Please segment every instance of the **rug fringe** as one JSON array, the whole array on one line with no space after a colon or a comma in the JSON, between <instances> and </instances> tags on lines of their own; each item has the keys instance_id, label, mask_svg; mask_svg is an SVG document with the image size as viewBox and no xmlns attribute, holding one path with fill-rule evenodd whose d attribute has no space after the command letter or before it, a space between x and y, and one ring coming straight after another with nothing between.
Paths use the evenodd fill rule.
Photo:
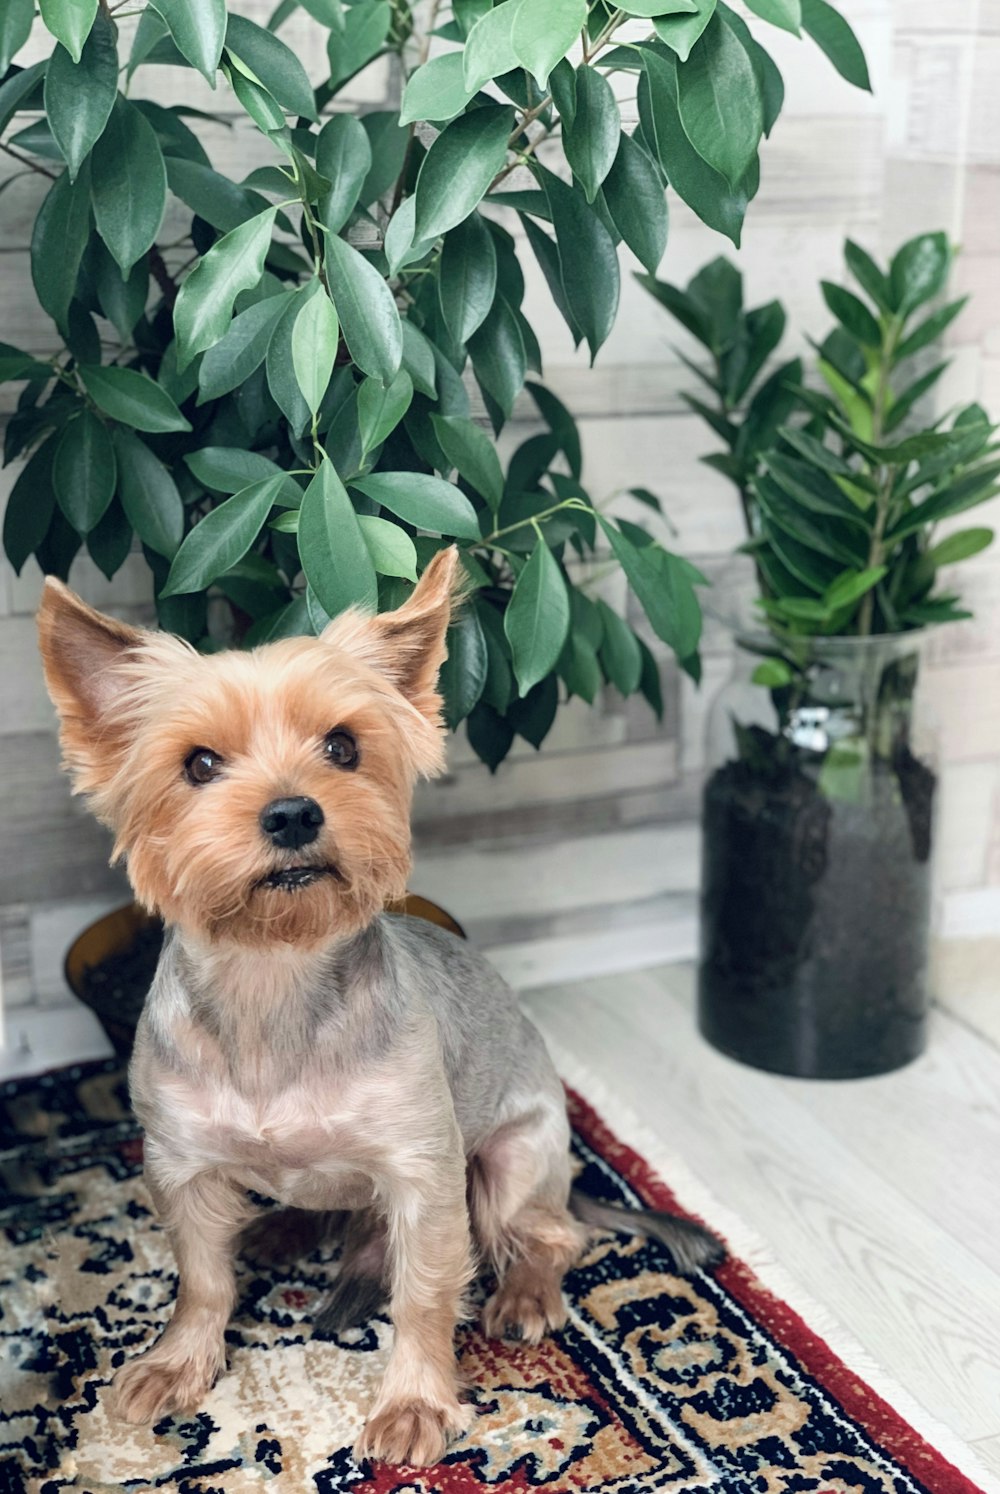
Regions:
<instances>
[{"instance_id":1,"label":"rug fringe","mask_svg":"<svg viewBox=\"0 0 1000 1494\"><path fill-rule=\"evenodd\" d=\"M561 1077L591 1105L621 1141L637 1151L670 1188L684 1206L725 1239L732 1254L750 1266L763 1285L794 1310L827 1345L860 1378L899 1414L927 1443L988 1494L1000 1494L1000 1483L980 1464L967 1443L935 1417L885 1370L826 1307L816 1301L792 1274L775 1259L772 1248L705 1186L676 1154L598 1077L572 1055L545 1029L544 1017L534 1010L531 1019L541 1029Z\"/></svg>"}]
</instances>

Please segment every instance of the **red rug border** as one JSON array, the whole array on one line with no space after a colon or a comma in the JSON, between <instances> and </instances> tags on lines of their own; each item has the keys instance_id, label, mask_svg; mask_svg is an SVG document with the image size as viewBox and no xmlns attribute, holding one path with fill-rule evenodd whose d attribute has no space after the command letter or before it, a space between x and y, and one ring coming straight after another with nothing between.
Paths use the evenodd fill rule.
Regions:
<instances>
[{"instance_id":1,"label":"red rug border","mask_svg":"<svg viewBox=\"0 0 1000 1494\"><path fill-rule=\"evenodd\" d=\"M878 1444L934 1494L985 1494L984 1490L953 1465L839 1357L790 1305L762 1284L751 1267L732 1254L713 1274L754 1320L759 1322ZM573 1127L599 1154L608 1156L648 1205L685 1216L714 1229L713 1223L687 1210L662 1178L636 1150L619 1139L597 1111L579 1092L566 1084Z\"/></svg>"}]
</instances>

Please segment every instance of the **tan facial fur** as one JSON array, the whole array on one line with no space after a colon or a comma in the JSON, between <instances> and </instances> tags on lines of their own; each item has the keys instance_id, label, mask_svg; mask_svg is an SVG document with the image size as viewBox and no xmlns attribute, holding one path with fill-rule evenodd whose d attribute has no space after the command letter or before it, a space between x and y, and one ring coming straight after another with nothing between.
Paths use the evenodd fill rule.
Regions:
<instances>
[{"instance_id":1,"label":"tan facial fur","mask_svg":"<svg viewBox=\"0 0 1000 1494\"><path fill-rule=\"evenodd\" d=\"M441 771L444 751L436 681L444 650L458 555L449 549L434 558L408 602L396 612L374 617L351 611L336 619L320 638L286 639L254 650L202 656L174 637L125 626L90 609L59 582L48 580L38 620L47 685L59 712L64 757L78 792L87 795L96 814L115 831L115 858L124 858L137 899L189 933L246 947L294 942L300 948L364 927L387 902L403 894L410 865L409 810L415 779ZM258 817L269 802L287 795L305 795L319 803L325 820L316 841L297 850L278 850L262 834ZM337 767L323 755L324 736L337 727L352 733L360 756L354 770ZM262 878L293 865L332 869L298 890L259 886ZM223 759L219 777L193 786L184 762L196 747L210 748Z\"/></svg>"}]
</instances>

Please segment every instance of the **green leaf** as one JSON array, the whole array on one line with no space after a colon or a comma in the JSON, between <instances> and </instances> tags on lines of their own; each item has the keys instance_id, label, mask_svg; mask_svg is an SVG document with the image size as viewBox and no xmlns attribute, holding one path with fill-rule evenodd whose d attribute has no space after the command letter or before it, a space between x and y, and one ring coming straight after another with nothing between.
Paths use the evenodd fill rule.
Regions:
<instances>
[{"instance_id":1,"label":"green leaf","mask_svg":"<svg viewBox=\"0 0 1000 1494\"><path fill-rule=\"evenodd\" d=\"M29 100L39 84L43 82L49 59L44 59L27 67L15 72L0 85L0 130L5 129L13 116L26 100Z\"/></svg>"},{"instance_id":2,"label":"green leaf","mask_svg":"<svg viewBox=\"0 0 1000 1494\"><path fill-rule=\"evenodd\" d=\"M882 336L878 323L861 300L846 289L823 279L820 283L824 299L830 311L855 339L863 345L875 349L881 348Z\"/></svg>"},{"instance_id":3,"label":"green leaf","mask_svg":"<svg viewBox=\"0 0 1000 1494\"><path fill-rule=\"evenodd\" d=\"M697 9L692 13L665 16L654 20L654 29L658 38L676 53L682 63L687 61L694 46L702 35L716 11L717 0L695 0Z\"/></svg>"},{"instance_id":4,"label":"green leaf","mask_svg":"<svg viewBox=\"0 0 1000 1494\"><path fill-rule=\"evenodd\" d=\"M797 36L800 34L802 22L802 11L801 0L746 0L747 6L752 12L768 22Z\"/></svg>"},{"instance_id":5,"label":"green leaf","mask_svg":"<svg viewBox=\"0 0 1000 1494\"><path fill-rule=\"evenodd\" d=\"M325 457L303 496L299 519L298 546L304 572L314 593L332 618L353 604L373 612L377 610L378 594L374 565L351 501L330 460Z\"/></svg>"},{"instance_id":6,"label":"green leaf","mask_svg":"<svg viewBox=\"0 0 1000 1494\"><path fill-rule=\"evenodd\" d=\"M434 476L412 472L379 472L353 480L351 486L416 528L449 537L477 540L481 538L479 522L471 501L454 485Z\"/></svg>"},{"instance_id":7,"label":"green leaf","mask_svg":"<svg viewBox=\"0 0 1000 1494\"><path fill-rule=\"evenodd\" d=\"M174 309L174 322L178 346L178 368L184 368L196 354L222 338L229 327L233 303L239 293L257 285L261 277L277 210L272 206L219 239L200 260L181 286Z\"/></svg>"},{"instance_id":8,"label":"green leaf","mask_svg":"<svg viewBox=\"0 0 1000 1494\"><path fill-rule=\"evenodd\" d=\"M142 372L111 366L80 366L78 371L89 395L103 412L133 429L153 433L162 433L191 430L191 426L164 389Z\"/></svg>"},{"instance_id":9,"label":"green leaf","mask_svg":"<svg viewBox=\"0 0 1000 1494\"><path fill-rule=\"evenodd\" d=\"M624 241L651 275L658 267L666 247L669 223L667 200L657 168L641 146L631 137L621 131L615 158L603 184L604 200L615 227Z\"/></svg>"},{"instance_id":10,"label":"green leaf","mask_svg":"<svg viewBox=\"0 0 1000 1494\"><path fill-rule=\"evenodd\" d=\"M130 523L142 542L171 561L180 546L184 531L184 508L176 485L170 472L139 437L123 427L117 427L112 434L117 463L119 500Z\"/></svg>"},{"instance_id":11,"label":"green leaf","mask_svg":"<svg viewBox=\"0 0 1000 1494\"><path fill-rule=\"evenodd\" d=\"M791 668L785 660L777 658L763 660L754 670L751 677L754 684L769 688L782 688L792 683L794 677Z\"/></svg>"},{"instance_id":12,"label":"green leaf","mask_svg":"<svg viewBox=\"0 0 1000 1494\"><path fill-rule=\"evenodd\" d=\"M498 294L489 315L480 327L468 340L468 348L476 376L482 387L507 417L511 414L515 400L523 387L527 366L523 339L516 317L503 297Z\"/></svg>"},{"instance_id":13,"label":"green leaf","mask_svg":"<svg viewBox=\"0 0 1000 1494\"><path fill-rule=\"evenodd\" d=\"M400 423L413 399L413 383L408 373L402 369L390 384L386 385L376 378L366 378L358 388L357 397L358 421L361 435L363 457L375 450Z\"/></svg>"},{"instance_id":14,"label":"green leaf","mask_svg":"<svg viewBox=\"0 0 1000 1494\"><path fill-rule=\"evenodd\" d=\"M313 121L317 117L314 93L305 70L293 52L271 32L240 15L229 13L226 28L225 49L249 68L253 76L283 109ZM204 0L198 0L199 7Z\"/></svg>"},{"instance_id":15,"label":"green leaf","mask_svg":"<svg viewBox=\"0 0 1000 1494\"><path fill-rule=\"evenodd\" d=\"M831 364L821 357L818 361L819 371L843 409L848 419L851 431L863 441L871 438L873 426L873 412L870 402L862 392L854 386Z\"/></svg>"},{"instance_id":16,"label":"green leaf","mask_svg":"<svg viewBox=\"0 0 1000 1494\"><path fill-rule=\"evenodd\" d=\"M231 181L200 162L171 156L166 162L167 178L170 190L195 213L222 233L227 233L268 209L268 203L261 194Z\"/></svg>"},{"instance_id":17,"label":"green leaf","mask_svg":"<svg viewBox=\"0 0 1000 1494\"><path fill-rule=\"evenodd\" d=\"M334 92L378 55L385 44L392 17L392 6L385 0L365 0L365 3L352 5L345 13L343 30L339 33L331 33L328 44L328 54L331 68L330 87Z\"/></svg>"},{"instance_id":18,"label":"green leaf","mask_svg":"<svg viewBox=\"0 0 1000 1494\"><path fill-rule=\"evenodd\" d=\"M614 325L620 293L620 275L616 247L602 221L586 201L581 191L567 185L549 171L543 171L542 182L549 204L559 252L562 282L567 303L590 348L592 361Z\"/></svg>"},{"instance_id":19,"label":"green leaf","mask_svg":"<svg viewBox=\"0 0 1000 1494\"><path fill-rule=\"evenodd\" d=\"M331 182L330 190L321 201L319 208L321 220L331 235L338 234L356 207L365 181L372 167L372 150L368 135L362 123L352 114L338 114L329 119L320 131L316 143L316 170Z\"/></svg>"},{"instance_id":20,"label":"green leaf","mask_svg":"<svg viewBox=\"0 0 1000 1494\"><path fill-rule=\"evenodd\" d=\"M281 490L285 474L278 474L249 485L208 513L186 535L172 563L166 584L159 593L160 598L201 591L243 558L255 543Z\"/></svg>"},{"instance_id":21,"label":"green leaf","mask_svg":"<svg viewBox=\"0 0 1000 1494\"><path fill-rule=\"evenodd\" d=\"M909 334L896 348L895 358L898 363L938 340L947 328L964 308L968 301L968 295L943 307L932 313Z\"/></svg>"},{"instance_id":22,"label":"green leaf","mask_svg":"<svg viewBox=\"0 0 1000 1494\"><path fill-rule=\"evenodd\" d=\"M162 219L166 198L167 181L163 155L155 132L141 111L123 97L118 96L105 129L92 151L91 195L97 229L115 260L126 274L154 242Z\"/></svg>"},{"instance_id":23,"label":"green leaf","mask_svg":"<svg viewBox=\"0 0 1000 1494\"><path fill-rule=\"evenodd\" d=\"M399 370L402 358L402 328L393 296L385 281L372 264L342 239L332 236L326 244L326 270L331 295L339 316L344 338L354 361L363 372L379 379L384 383L391 383Z\"/></svg>"},{"instance_id":24,"label":"green leaf","mask_svg":"<svg viewBox=\"0 0 1000 1494\"><path fill-rule=\"evenodd\" d=\"M42 20L47 30L63 45L75 63L79 63L84 45L92 27L98 8L98 0L39 0L39 7Z\"/></svg>"},{"instance_id":25,"label":"green leaf","mask_svg":"<svg viewBox=\"0 0 1000 1494\"><path fill-rule=\"evenodd\" d=\"M830 613L852 606L881 581L888 572L884 564L857 572L848 571L839 576L827 589L823 597L823 604Z\"/></svg>"},{"instance_id":26,"label":"green leaf","mask_svg":"<svg viewBox=\"0 0 1000 1494\"><path fill-rule=\"evenodd\" d=\"M470 29L464 48L464 79L466 87L472 94L486 83L517 68L519 60L512 43L512 28L519 0L507 0L483 14Z\"/></svg>"},{"instance_id":27,"label":"green leaf","mask_svg":"<svg viewBox=\"0 0 1000 1494\"><path fill-rule=\"evenodd\" d=\"M56 46L46 72L44 94L45 110L52 133L67 164L71 179L75 179L84 160L105 128L117 95L118 64L115 27L102 13L96 21L84 45L79 63L75 64L67 50L61 45Z\"/></svg>"},{"instance_id":28,"label":"green leaf","mask_svg":"<svg viewBox=\"0 0 1000 1494\"><path fill-rule=\"evenodd\" d=\"M84 166L75 182L71 182L68 172L64 172L53 184L38 210L32 234L30 257L32 278L39 303L65 335L68 328L69 307L74 295L78 273L90 231L90 193L89 166Z\"/></svg>"},{"instance_id":29,"label":"green leaf","mask_svg":"<svg viewBox=\"0 0 1000 1494\"><path fill-rule=\"evenodd\" d=\"M498 510L504 493L504 479L495 445L483 430L466 417L432 415L432 422L437 440L449 462L470 485L485 498L494 515Z\"/></svg>"},{"instance_id":30,"label":"green leaf","mask_svg":"<svg viewBox=\"0 0 1000 1494\"><path fill-rule=\"evenodd\" d=\"M959 562L971 557L988 547L993 541L994 531L985 527L978 527L958 531L947 536L926 553L926 561L935 568Z\"/></svg>"},{"instance_id":31,"label":"green leaf","mask_svg":"<svg viewBox=\"0 0 1000 1494\"><path fill-rule=\"evenodd\" d=\"M524 698L512 700L508 708L508 719L518 734L538 751L553 725L559 704L559 694L557 678L553 673L541 680Z\"/></svg>"},{"instance_id":32,"label":"green leaf","mask_svg":"<svg viewBox=\"0 0 1000 1494\"><path fill-rule=\"evenodd\" d=\"M639 687L642 673L642 657L637 637L628 624L599 598L597 604L603 624L603 639L600 649L600 660L607 676L623 696L632 695Z\"/></svg>"},{"instance_id":33,"label":"green leaf","mask_svg":"<svg viewBox=\"0 0 1000 1494\"><path fill-rule=\"evenodd\" d=\"M22 468L7 500L3 524L3 547L13 569L19 575L27 559L44 542L56 505L53 477L53 461L59 437L53 435L37 449Z\"/></svg>"},{"instance_id":34,"label":"green leaf","mask_svg":"<svg viewBox=\"0 0 1000 1494\"><path fill-rule=\"evenodd\" d=\"M891 262L889 276L891 291L896 307L905 313L930 300L942 290L947 279L951 263L951 252L947 237L942 231L918 236L902 246Z\"/></svg>"},{"instance_id":35,"label":"green leaf","mask_svg":"<svg viewBox=\"0 0 1000 1494\"><path fill-rule=\"evenodd\" d=\"M848 22L825 0L801 0L802 28L827 56L840 75L853 85L871 92L871 85L864 54Z\"/></svg>"},{"instance_id":36,"label":"green leaf","mask_svg":"<svg viewBox=\"0 0 1000 1494\"><path fill-rule=\"evenodd\" d=\"M641 18L654 18L665 15L682 14L694 14L696 10L696 0L627 0L616 7L628 15Z\"/></svg>"},{"instance_id":37,"label":"green leaf","mask_svg":"<svg viewBox=\"0 0 1000 1494\"><path fill-rule=\"evenodd\" d=\"M452 121L433 142L421 165L416 186L415 237L421 241L433 238L465 220L485 195L494 177L505 164L508 138L513 124L513 109L507 106L485 105Z\"/></svg>"},{"instance_id":38,"label":"green leaf","mask_svg":"<svg viewBox=\"0 0 1000 1494\"><path fill-rule=\"evenodd\" d=\"M514 738L514 729L510 722L484 700L480 700L468 717L466 730L469 742L478 756L487 766L493 774L509 752ZM512 5L515 0L507 0Z\"/></svg>"},{"instance_id":39,"label":"green leaf","mask_svg":"<svg viewBox=\"0 0 1000 1494\"><path fill-rule=\"evenodd\" d=\"M734 188L750 166L763 132L762 100L752 62L737 33L716 14L712 17L684 67L677 72L678 106L684 132L699 155Z\"/></svg>"},{"instance_id":40,"label":"green leaf","mask_svg":"<svg viewBox=\"0 0 1000 1494\"><path fill-rule=\"evenodd\" d=\"M220 397L241 386L262 363L277 322L287 307L295 291L284 291L248 307L234 318L220 340L206 350L198 370L199 403Z\"/></svg>"},{"instance_id":41,"label":"green leaf","mask_svg":"<svg viewBox=\"0 0 1000 1494\"><path fill-rule=\"evenodd\" d=\"M215 87L215 75L218 68L226 35L226 0L150 0L154 7L166 23L179 52L205 77L211 87Z\"/></svg>"},{"instance_id":42,"label":"green leaf","mask_svg":"<svg viewBox=\"0 0 1000 1494\"><path fill-rule=\"evenodd\" d=\"M888 279L868 252L848 238L844 251L846 264L856 280L882 311L891 311L896 310Z\"/></svg>"},{"instance_id":43,"label":"green leaf","mask_svg":"<svg viewBox=\"0 0 1000 1494\"><path fill-rule=\"evenodd\" d=\"M403 95L399 124L404 125L419 121L446 122L463 112L475 92L464 85L463 53L451 52L432 58L415 69L408 79Z\"/></svg>"},{"instance_id":44,"label":"green leaf","mask_svg":"<svg viewBox=\"0 0 1000 1494\"><path fill-rule=\"evenodd\" d=\"M671 647L680 659L684 659L696 652L701 633L701 612L688 571L677 557L655 545L636 547L621 532L598 513L598 520L636 596L657 636Z\"/></svg>"},{"instance_id":45,"label":"green leaf","mask_svg":"<svg viewBox=\"0 0 1000 1494\"><path fill-rule=\"evenodd\" d=\"M472 213L465 221L457 225L446 234L441 252L438 279L439 298L446 327L457 343L464 344L485 320L493 304L497 281L497 257L493 237L478 213Z\"/></svg>"},{"instance_id":46,"label":"green leaf","mask_svg":"<svg viewBox=\"0 0 1000 1494\"><path fill-rule=\"evenodd\" d=\"M53 484L59 506L77 533L88 534L97 524L108 507L114 494L116 482L116 459L110 436L105 423L87 409L66 425L56 448L52 476Z\"/></svg>"},{"instance_id":47,"label":"green leaf","mask_svg":"<svg viewBox=\"0 0 1000 1494\"><path fill-rule=\"evenodd\" d=\"M912 383L894 399L885 421L883 429L886 436L900 426L918 401L931 389L950 366L950 362L944 362L933 367Z\"/></svg>"},{"instance_id":48,"label":"green leaf","mask_svg":"<svg viewBox=\"0 0 1000 1494\"><path fill-rule=\"evenodd\" d=\"M440 670L439 687L444 700L444 716L449 729L454 730L468 716L482 696L487 677L489 663L486 640L477 614L470 606L460 610L447 632L447 656Z\"/></svg>"},{"instance_id":49,"label":"green leaf","mask_svg":"<svg viewBox=\"0 0 1000 1494\"><path fill-rule=\"evenodd\" d=\"M378 574L397 577L416 582L417 555L413 540L398 524L379 517L360 514L358 521L375 570Z\"/></svg>"},{"instance_id":50,"label":"green leaf","mask_svg":"<svg viewBox=\"0 0 1000 1494\"><path fill-rule=\"evenodd\" d=\"M504 616L504 627L511 649L514 670L520 693L524 695L553 669L562 651L570 626L570 603L563 574L546 543L540 538L518 578Z\"/></svg>"},{"instance_id":51,"label":"green leaf","mask_svg":"<svg viewBox=\"0 0 1000 1494\"><path fill-rule=\"evenodd\" d=\"M685 133L678 109L678 69L673 59L647 49L643 51L644 73L640 79L638 97L642 118L644 101L648 101L649 131L643 121L643 133L654 145L661 164L669 162L669 180L678 194L708 226L725 234L738 248L749 198L745 182L734 188L698 154Z\"/></svg>"},{"instance_id":52,"label":"green leaf","mask_svg":"<svg viewBox=\"0 0 1000 1494\"><path fill-rule=\"evenodd\" d=\"M276 463L259 453L239 448L209 446L190 453L184 458L185 464L200 484L209 490L233 494L270 476L282 476L283 484L276 502L297 507L301 501L302 491L293 477L283 473Z\"/></svg>"},{"instance_id":53,"label":"green leaf","mask_svg":"<svg viewBox=\"0 0 1000 1494\"><path fill-rule=\"evenodd\" d=\"M133 532L119 503L112 501L98 522L87 536L87 551L106 579L110 580L123 565L131 549Z\"/></svg>"},{"instance_id":54,"label":"green leaf","mask_svg":"<svg viewBox=\"0 0 1000 1494\"><path fill-rule=\"evenodd\" d=\"M619 110L613 91L604 77L593 67L581 64L576 73L576 105L572 120L563 122L563 138L566 157L589 203L593 203L599 189L612 167L622 136Z\"/></svg>"},{"instance_id":55,"label":"green leaf","mask_svg":"<svg viewBox=\"0 0 1000 1494\"><path fill-rule=\"evenodd\" d=\"M533 75L540 89L545 89L550 73L557 63L571 50L586 22L587 16L587 0L519 0L511 24L511 42L515 56Z\"/></svg>"},{"instance_id":56,"label":"green leaf","mask_svg":"<svg viewBox=\"0 0 1000 1494\"><path fill-rule=\"evenodd\" d=\"M546 424L559 441L560 448L566 458L572 477L579 482L582 468L582 455L579 430L571 414L557 397L545 386L530 381L526 386Z\"/></svg>"},{"instance_id":57,"label":"green leaf","mask_svg":"<svg viewBox=\"0 0 1000 1494\"><path fill-rule=\"evenodd\" d=\"M30 34L34 16L34 7L33 0L8 0L0 9L0 78L5 75L12 59L27 41Z\"/></svg>"},{"instance_id":58,"label":"green leaf","mask_svg":"<svg viewBox=\"0 0 1000 1494\"><path fill-rule=\"evenodd\" d=\"M267 385L274 400L285 416L294 435L301 436L309 425L311 412L296 375L292 347L294 329L299 315L306 303L306 299L318 282L313 281L307 289L301 289L293 294L275 325L268 343L265 362Z\"/></svg>"},{"instance_id":59,"label":"green leaf","mask_svg":"<svg viewBox=\"0 0 1000 1494\"><path fill-rule=\"evenodd\" d=\"M315 280L316 292L308 297L299 308L291 333L291 355L295 378L311 414L316 415L332 375L339 339L339 325L336 311L320 282Z\"/></svg>"}]
</instances>

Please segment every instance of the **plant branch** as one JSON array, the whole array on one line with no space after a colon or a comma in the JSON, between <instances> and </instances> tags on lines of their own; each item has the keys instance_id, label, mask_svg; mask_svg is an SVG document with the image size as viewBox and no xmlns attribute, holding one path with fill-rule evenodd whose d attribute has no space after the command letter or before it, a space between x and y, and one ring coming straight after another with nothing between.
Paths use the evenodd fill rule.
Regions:
<instances>
[{"instance_id":1,"label":"plant branch","mask_svg":"<svg viewBox=\"0 0 1000 1494\"><path fill-rule=\"evenodd\" d=\"M30 170L46 177L53 181L57 180L57 173L51 171L20 152L7 143L0 141L0 149Z\"/></svg>"},{"instance_id":2,"label":"plant branch","mask_svg":"<svg viewBox=\"0 0 1000 1494\"><path fill-rule=\"evenodd\" d=\"M164 304L172 312L178 293L178 286L175 279L171 275L166 265L158 246L153 245L149 251L149 266L150 272L162 292Z\"/></svg>"}]
</instances>

